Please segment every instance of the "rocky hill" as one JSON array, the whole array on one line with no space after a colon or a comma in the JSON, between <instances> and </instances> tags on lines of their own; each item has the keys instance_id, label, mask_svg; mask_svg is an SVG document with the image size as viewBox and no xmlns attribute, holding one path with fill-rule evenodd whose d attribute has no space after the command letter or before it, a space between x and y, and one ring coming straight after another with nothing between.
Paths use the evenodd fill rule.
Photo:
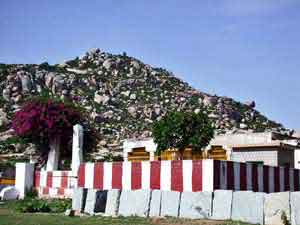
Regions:
<instances>
[{"instance_id":1,"label":"rocky hill","mask_svg":"<svg viewBox=\"0 0 300 225\"><path fill-rule=\"evenodd\" d=\"M45 63L38 65L27 64L17 65L0 64L0 129L2 142L7 136L12 113L17 110L24 99L31 95L40 95L45 91L61 97L70 99L75 103L84 107L89 113L89 120L94 124L101 139L98 144L97 152L101 155L111 152L118 154L121 150L122 140L128 138L141 138L151 136L151 126L154 121L159 119L168 111L174 110L198 112L202 110L206 111L214 122L218 133L235 132L248 132L274 130L284 133L291 132L279 124L269 120L255 109L255 102L250 102L243 104L228 97L221 97L204 93L195 89L166 70L161 68L154 68L134 58L127 56L125 52L121 55L115 55L103 52L98 49L93 49L82 56L58 65L49 65ZM22 151L25 149L19 148L12 151Z\"/></svg>"}]
</instances>

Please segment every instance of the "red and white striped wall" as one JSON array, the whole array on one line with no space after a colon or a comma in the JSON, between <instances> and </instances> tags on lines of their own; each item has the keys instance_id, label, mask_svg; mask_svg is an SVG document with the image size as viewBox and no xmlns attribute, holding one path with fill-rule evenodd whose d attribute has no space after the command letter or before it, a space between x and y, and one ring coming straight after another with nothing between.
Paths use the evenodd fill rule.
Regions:
<instances>
[{"instance_id":1,"label":"red and white striped wall","mask_svg":"<svg viewBox=\"0 0 300 225\"><path fill-rule=\"evenodd\" d=\"M190 191L194 192L201 191L212 191L217 189L232 190L252 190L258 192L267 192L265 193L288 191L299 191L300 183L300 170L280 167L261 166L245 163L226 161L209 160L197 160L171 161L119 162L89 163L81 164L78 173L78 187L104 190L115 189L135 190L138 189L157 189L171 191Z\"/></svg>"},{"instance_id":2,"label":"red and white striped wall","mask_svg":"<svg viewBox=\"0 0 300 225\"><path fill-rule=\"evenodd\" d=\"M211 190L213 187L213 160L200 160L198 161L187 160L183 161L160 161L128 162L119 162L89 163L81 164L78 175L78 187L91 188L103 190L116 189L134 190L139 189L157 189L171 191L194 191L192 192Z\"/></svg>"},{"instance_id":3,"label":"red and white striped wall","mask_svg":"<svg viewBox=\"0 0 300 225\"><path fill-rule=\"evenodd\" d=\"M268 193L290 191L300 191L300 170L286 167L274 167L270 166L256 165L249 163L242 163L227 161L218 161L214 160L214 189L237 190L251 190L257 192L263 192Z\"/></svg>"},{"instance_id":4,"label":"red and white striped wall","mask_svg":"<svg viewBox=\"0 0 300 225\"><path fill-rule=\"evenodd\" d=\"M73 176L72 171L35 171L34 187L35 187L38 192L40 197L61 198L70 198L72 197L73 189L76 185L77 181L76 177Z\"/></svg>"}]
</instances>

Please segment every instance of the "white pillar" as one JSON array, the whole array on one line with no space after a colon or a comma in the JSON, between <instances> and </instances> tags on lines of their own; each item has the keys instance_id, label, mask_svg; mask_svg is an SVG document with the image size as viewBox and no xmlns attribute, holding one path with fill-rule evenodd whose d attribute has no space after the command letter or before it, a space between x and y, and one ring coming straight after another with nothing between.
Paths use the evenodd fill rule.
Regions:
<instances>
[{"instance_id":1,"label":"white pillar","mask_svg":"<svg viewBox=\"0 0 300 225\"><path fill-rule=\"evenodd\" d=\"M294 166L296 169L300 169L300 149L295 149L294 152Z\"/></svg>"},{"instance_id":2,"label":"white pillar","mask_svg":"<svg viewBox=\"0 0 300 225\"><path fill-rule=\"evenodd\" d=\"M226 154L227 160L232 160L231 155L232 157L232 148L228 146L223 146L223 149L226 150Z\"/></svg>"},{"instance_id":3,"label":"white pillar","mask_svg":"<svg viewBox=\"0 0 300 225\"><path fill-rule=\"evenodd\" d=\"M128 161L128 152L123 152L123 159L124 161Z\"/></svg>"},{"instance_id":4,"label":"white pillar","mask_svg":"<svg viewBox=\"0 0 300 225\"><path fill-rule=\"evenodd\" d=\"M31 190L33 186L34 178L34 164L28 163L16 163L16 180L15 187L19 192L19 198L22 199L25 197L26 192Z\"/></svg>"},{"instance_id":5,"label":"white pillar","mask_svg":"<svg viewBox=\"0 0 300 225\"><path fill-rule=\"evenodd\" d=\"M154 161L155 157L155 156L154 152L150 152L150 161Z\"/></svg>"},{"instance_id":6,"label":"white pillar","mask_svg":"<svg viewBox=\"0 0 300 225\"><path fill-rule=\"evenodd\" d=\"M74 174L76 176L80 165L83 161L83 137L84 133L83 132L83 127L80 125L78 124L73 127L73 135L72 154L72 161L71 168L73 172L73 176Z\"/></svg>"},{"instance_id":7,"label":"white pillar","mask_svg":"<svg viewBox=\"0 0 300 225\"><path fill-rule=\"evenodd\" d=\"M58 168L59 157L60 151L60 138L58 137L50 141L49 146L50 144L50 150L48 154L48 157L46 170L49 171L57 170Z\"/></svg>"}]
</instances>

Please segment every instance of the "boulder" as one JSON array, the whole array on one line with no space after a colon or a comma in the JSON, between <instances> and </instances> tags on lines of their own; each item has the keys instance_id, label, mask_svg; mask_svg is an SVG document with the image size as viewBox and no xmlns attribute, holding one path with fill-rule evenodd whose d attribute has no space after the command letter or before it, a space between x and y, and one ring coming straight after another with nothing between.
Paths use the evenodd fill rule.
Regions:
<instances>
[{"instance_id":1,"label":"boulder","mask_svg":"<svg viewBox=\"0 0 300 225\"><path fill-rule=\"evenodd\" d=\"M181 218L196 219L206 219L210 217L211 216L212 196L212 192L182 192L181 195L180 208L180 212L179 214Z\"/></svg>"},{"instance_id":2,"label":"boulder","mask_svg":"<svg viewBox=\"0 0 300 225\"><path fill-rule=\"evenodd\" d=\"M161 200L161 216L166 217L166 216L173 217L178 217L179 212L180 198L181 194L180 192L170 191L162 191Z\"/></svg>"},{"instance_id":3,"label":"boulder","mask_svg":"<svg viewBox=\"0 0 300 225\"><path fill-rule=\"evenodd\" d=\"M101 95L96 93L94 97L94 100L96 103L105 105L110 99L109 96L105 95Z\"/></svg>"},{"instance_id":4,"label":"boulder","mask_svg":"<svg viewBox=\"0 0 300 225\"><path fill-rule=\"evenodd\" d=\"M113 63L111 59L108 59L103 62L103 67L107 70L109 70L113 65Z\"/></svg>"},{"instance_id":5,"label":"boulder","mask_svg":"<svg viewBox=\"0 0 300 225\"><path fill-rule=\"evenodd\" d=\"M300 223L300 192L291 192L290 194L290 198L291 214L291 225L299 225Z\"/></svg>"},{"instance_id":6,"label":"boulder","mask_svg":"<svg viewBox=\"0 0 300 225\"><path fill-rule=\"evenodd\" d=\"M158 217L160 216L161 202L161 196L162 192L159 190L153 190L151 195L150 208L149 217Z\"/></svg>"},{"instance_id":7,"label":"boulder","mask_svg":"<svg viewBox=\"0 0 300 225\"><path fill-rule=\"evenodd\" d=\"M108 190L107 196L107 200L106 205L105 214L109 216L116 216L118 212L119 206L120 194L120 190L114 189L110 190Z\"/></svg>"},{"instance_id":8,"label":"boulder","mask_svg":"<svg viewBox=\"0 0 300 225\"><path fill-rule=\"evenodd\" d=\"M23 93L28 92L30 91L32 87L32 83L29 77L30 76L24 75L26 76L21 76L20 79L21 79L22 91Z\"/></svg>"},{"instance_id":9,"label":"boulder","mask_svg":"<svg viewBox=\"0 0 300 225\"><path fill-rule=\"evenodd\" d=\"M235 221L240 221L249 223L254 224L263 224L264 220L264 209L263 211L264 205L264 193L256 193L249 191L236 191L238 192L233 192L232 211L231 219Z\"/></svg>"},{"instance_id":10,"label":"boulder","mask_svg":"<svg viewBox=\"0 0 300 225\"><path fill-rule=\"evenodd\" d=\"M218 190L214 191L212 219L219 220L229 220L231 216L232 200L233 195L233 191L229 190Z\"/></svg>"},{"instance_id":11,"label":"boulder","mask_svg":"<svg viewBox=\"0 0 300 225\"><path fill-rule=\"evenodd\" d=\"M0 127L8 124L9 122L7 115L7 114L1 107L0 110Z\"/></svg>"},{"instance_id":12,"label":"boulder","mask_svg":"<svg viewBox=\"0 0 300 225\"><path fill-rule=\"evenodd\" d=\"M121 194L120 200L119 213L117 213L121 216L131 216L148 217L149 213L150 202L151 192L150 190L138 190L134 191L128 190L123 190Z\"/></svg>"},{"instance_id":13,"label":"boulder","mask_svg":"<svg viewBox=\"0 0 300 225\"><path fill-rule=\"evenodd\" d=\"M264 208L265 220L265 224L268 225L284 225L282 218L283 212L286 215L288 220L290 221L290 193L288 192L284 192L280 193L276 193L266 194L265 197Z\"/></svg>"}]
</instances>

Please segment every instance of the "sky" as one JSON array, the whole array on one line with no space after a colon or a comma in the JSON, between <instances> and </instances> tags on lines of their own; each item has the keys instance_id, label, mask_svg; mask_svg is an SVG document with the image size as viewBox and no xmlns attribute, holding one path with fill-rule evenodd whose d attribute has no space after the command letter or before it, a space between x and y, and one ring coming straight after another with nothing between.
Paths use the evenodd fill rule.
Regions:
<instances>
[{"instance_id":1,"label":"sky","mask_svg":"<svg viewBox=\"0 0 300 225\"><path fill-rule=\"evenodd\" d=\"M24 1L16 0L0 0L0 63L41 63L46 61L51 64L63 62L84 54L89 49L98 47L103 51L114 53L126 52L130 56L135 57L150 65L165 68L194 87L205 92L222 96L228 96L242 102L256 100L256 108L271 119L281 123L286 127L299 130L300 124L300 0L294 0L171 0L91 0L87 1L81 0L28 0Z\"/></svg>"}]
</instances>

